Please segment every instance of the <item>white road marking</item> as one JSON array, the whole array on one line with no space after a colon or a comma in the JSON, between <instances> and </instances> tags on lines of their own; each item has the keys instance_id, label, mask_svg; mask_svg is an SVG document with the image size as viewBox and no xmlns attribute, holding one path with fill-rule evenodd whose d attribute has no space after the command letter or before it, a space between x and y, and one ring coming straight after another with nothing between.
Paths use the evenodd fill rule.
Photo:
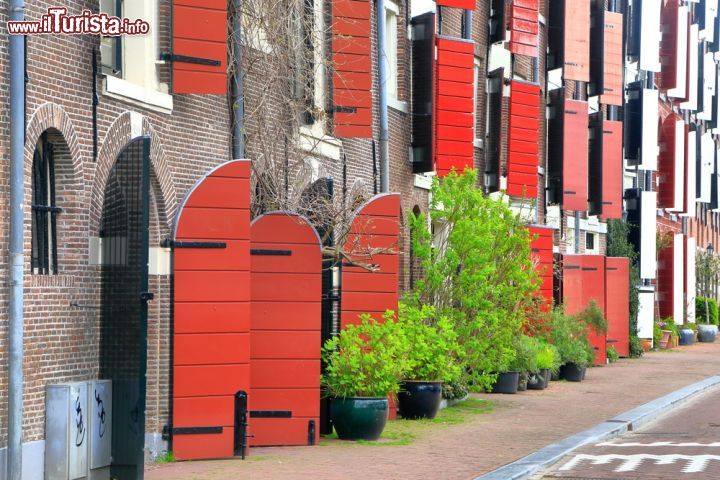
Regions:
<instances>
[{"instance_id":1,"label":"white road marking","mask_svg":"<svg viewBox=\"0 0 720 480\"><path fill-rule=\"evenodd\" d=\"M558 470L564 471L571 470L575 468L584 461L588 461L595 465L605 465L619 460L620 465L613 470L618 473L635 471L646 460L652 460L657 465L670 465L680 460L687 461L685 467L681 470L685 473L694 473L703 472L711 460L715 460L720 462L720 455L687 455L679 454L659 455L645 454L623 455L610 454L606 455L596 455L578 454Z\"/></svg>"},{"instance_id":2,"label":"white road marking","mask_svg":"<svg viewBox=\"0 0 720 480\"><path fill-rule=\"evenodd\" d=\"M679 447L711 447L720 448L720 442L714 442L705 444L693 442L683 442L679 443L673 442L661 442L645 443L631 442L623 443L603 442L596 445L600 447L604 446L611 447L664 447L668 446Z\"/></svg>"}]
</instances>

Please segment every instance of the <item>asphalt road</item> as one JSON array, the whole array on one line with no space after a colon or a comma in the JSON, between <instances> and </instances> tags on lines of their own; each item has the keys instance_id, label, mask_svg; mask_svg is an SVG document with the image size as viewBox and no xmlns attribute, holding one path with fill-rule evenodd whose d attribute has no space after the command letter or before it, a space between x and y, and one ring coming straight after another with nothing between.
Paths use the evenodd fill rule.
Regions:
<instances>
[{"instance_id":1,"label":"asphalt road","mask_svg":"<svg viewBox=\"0 0 720 480\"><path fill-rule=\"evenodd\" d=\"M612 480L655 480L659 479L678 480L720 480L720 388L715 388L640 429L615 439L580 449L562 459L545 472L534 477L539 479Z\"/></svg>"}]
</instances>

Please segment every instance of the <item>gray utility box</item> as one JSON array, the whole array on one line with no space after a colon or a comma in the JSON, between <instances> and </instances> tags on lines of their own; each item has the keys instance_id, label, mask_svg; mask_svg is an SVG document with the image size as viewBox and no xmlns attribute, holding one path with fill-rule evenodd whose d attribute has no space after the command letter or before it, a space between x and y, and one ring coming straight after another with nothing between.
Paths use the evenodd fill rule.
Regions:
<instances>
[{"instance_id":1,"label":"gray utility box","mask_svg":"<svg viewBox=\"0 0 720 480\"><path fill-rule=\"evenodd\" d=\"M45 480L74 480L86 477L88 469L88 386L87 381L69 384L53 385L47 386L46 395L46 431L45 454Z\"/></svg>"},{"instance_id":2,"label":"gray utility box","mask_svg":"<svg viewBox=\"0 0 720 480\"><path fill-rule=\"evenodd\" d=\"M109 380L100 381L80 382L47 386L46 397L45 480L110 479L109 467L111 462L112 384Z\"/></svg>"},{"instance_id":3,"label":"gray utility box","mask_svg":"<svg viewBox=\"0 0 720 480\"><path fill-rule=\"evenodd\" d=\"M112 405L113 401L112 380L95 380L88 383L89 421L88 432L89 446L88 478L92 480L104 480L110 478L110 473L112 437Z\"/></svg>"}]
</instances>

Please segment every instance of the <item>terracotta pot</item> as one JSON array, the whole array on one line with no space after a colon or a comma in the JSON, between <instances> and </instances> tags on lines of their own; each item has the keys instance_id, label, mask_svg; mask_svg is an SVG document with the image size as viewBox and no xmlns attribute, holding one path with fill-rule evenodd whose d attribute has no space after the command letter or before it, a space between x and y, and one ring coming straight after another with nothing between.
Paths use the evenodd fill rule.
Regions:
<instances>
[{"instance_id":1,"label":"terracotta pot","mask_svg":"<svg viewBox=\"0 0 720 480\"><path fill-rule=\"evenodd\" d=\"M652 345L653 343L652 339L640 339L642 348L644 352L648 352L652 349Z\"/></svg>"}]
</instances>

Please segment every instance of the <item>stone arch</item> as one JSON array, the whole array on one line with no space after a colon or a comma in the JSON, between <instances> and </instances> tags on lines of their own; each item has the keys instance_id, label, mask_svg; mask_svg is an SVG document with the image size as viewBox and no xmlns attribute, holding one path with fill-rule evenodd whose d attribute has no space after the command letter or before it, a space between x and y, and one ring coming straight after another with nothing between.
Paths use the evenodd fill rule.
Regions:
<instances>
[{"instance_id":1,"label":"stone arch","mask_svg":"<svg viewBox=\"0 0 720 480\"><path fill-rule=\"evenodd\" d=\"M155 131L149 119L135 112L126 111L115 120L108 130L99 149L97 162L89 195L90 203L90 235L99 231L104 199L104 190L111 170L118 156L126 145L135 138L145 135L150 137L151 141L150 159L151 163L151 197L154 201L153 208L157 209L159 223L164 233L169 234L172 230L172 222L178 207L177 193L174 185L168 159L159 136Z\"/></svg>"}]
</instances>

